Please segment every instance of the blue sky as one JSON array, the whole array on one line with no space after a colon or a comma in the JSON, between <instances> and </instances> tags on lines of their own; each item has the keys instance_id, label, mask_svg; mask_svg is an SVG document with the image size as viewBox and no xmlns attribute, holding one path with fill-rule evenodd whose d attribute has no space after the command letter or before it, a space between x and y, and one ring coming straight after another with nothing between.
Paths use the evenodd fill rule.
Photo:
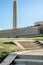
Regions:
<instances>
[{"instance_id":1,"label":"blue sky","mask_svg":"<svg viewBox=\"0 0 43 65\"><path fill-rule=\"evenodd\" d=\"M35 22L39 21L43 21L43 0L18 0L18 27L25 27L33 25ZM13 1L15 0L0 0L0 29L9 29L13 28Z\"/></svg>"}]
</instances>

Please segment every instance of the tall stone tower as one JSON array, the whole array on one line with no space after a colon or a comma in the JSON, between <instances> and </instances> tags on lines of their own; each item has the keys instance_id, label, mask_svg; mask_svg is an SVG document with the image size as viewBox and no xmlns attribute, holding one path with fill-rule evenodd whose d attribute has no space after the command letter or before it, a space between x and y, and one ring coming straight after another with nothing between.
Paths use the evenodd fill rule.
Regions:
<instances>
[{"instance_id":1,"label":"tall stone tower","mask_svg":"<svg viewBox=\"0 0 43 65\"><path fill-rule=\"evenodd\" d=\"M18 7L17 9L18 5L16 0L15 0L13 4L13 29L17 29L18 27L18 9L17 11Z\"/></svg>"}]
</instances>

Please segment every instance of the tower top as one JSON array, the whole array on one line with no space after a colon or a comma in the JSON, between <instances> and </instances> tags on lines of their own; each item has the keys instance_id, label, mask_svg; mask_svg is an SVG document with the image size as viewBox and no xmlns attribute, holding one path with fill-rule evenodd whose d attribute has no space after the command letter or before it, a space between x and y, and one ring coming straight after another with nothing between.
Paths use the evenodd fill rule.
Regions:
<instances>
[{"instance_id":1,"label":"tower top","mask_svg":"<svg viewBox=\"0 0 43 65\"><path fill-rule=\"evenodd\" d=\"M15 0L14 2L16 3L18 1Z\"/></svg>"},{"instance_id":2,"label":"tower top","mask_svg":"<svg viewBox=\"0 0 43 65\"><path fill-rule=\"evenodd\" d=\"M17 2L17 0L14 0L14 2Z\"/></svg>"},{"instance_id":3,"label":"tower top","mask_svg":"<svg viewBox=\"0 0 43 65\"><path fill-rule=\"evenodd\" d=\"M18 7L17 0L13 0L15 1L12 3L17 4Z\"/></svg>"}]
</instances>

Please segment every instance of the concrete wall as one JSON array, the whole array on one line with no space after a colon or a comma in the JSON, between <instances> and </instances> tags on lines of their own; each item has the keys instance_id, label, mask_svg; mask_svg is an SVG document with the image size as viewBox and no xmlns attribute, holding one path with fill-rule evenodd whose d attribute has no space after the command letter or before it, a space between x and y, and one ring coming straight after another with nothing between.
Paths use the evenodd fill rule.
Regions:
<instances>
[{"instance_id":1,"label":"concrete wall","mask_svg":"<svg viewBox=\"0 0 43 65\"><path fill-rule=\"evenodd\" d=\"M35 34L39 34L38 27L39 26L35 27L33 26L31 27L23 28L15 29L3 30L0 31L0 36L1 38L12 37L10 38L18 36L23 35Z\"/></svg>"}]
</instances>

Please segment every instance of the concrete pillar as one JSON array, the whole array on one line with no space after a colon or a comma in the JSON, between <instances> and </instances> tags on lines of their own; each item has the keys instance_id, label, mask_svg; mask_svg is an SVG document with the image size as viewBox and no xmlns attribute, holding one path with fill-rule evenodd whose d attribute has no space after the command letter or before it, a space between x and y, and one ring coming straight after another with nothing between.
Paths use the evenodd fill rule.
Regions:
<instances>
[{"instance_id":1,"label":"concrete pillar","mask_svg":"<svg viewBox=\"0 0 43 65\"><path fill-rule=\"evenodd\" d=\"M18 27L18 12L17 8L18 6L17 1L14 1L13 6L13 29L17 29Z\"/></svg>"}]
</instances>

